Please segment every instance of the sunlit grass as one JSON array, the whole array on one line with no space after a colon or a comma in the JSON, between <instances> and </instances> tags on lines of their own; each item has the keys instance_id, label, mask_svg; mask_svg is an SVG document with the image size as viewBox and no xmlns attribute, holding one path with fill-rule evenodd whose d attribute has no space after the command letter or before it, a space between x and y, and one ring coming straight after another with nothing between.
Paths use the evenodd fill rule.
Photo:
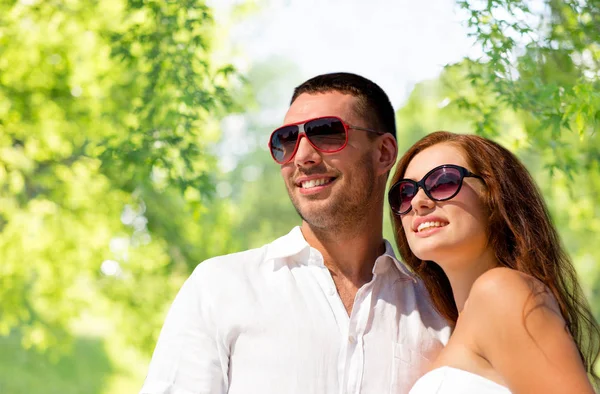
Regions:
<instances>
[{"instance_id":1,"label":"sunlit grass","mask_svg":"<svg viewBox=\"0 0 600 394\"><path fill-rule=\"evenodd\" d=\"M21 347L21 336L16 333L0 339L0 392L10 394L102 394L107 380L114 372L114 366L107 353L102 338L76 338L73 345L72 351L54 362L48 354L42 354L33 350L26 350Z\"/></svg>"},{"instance_id":2,"label":"sunlit grass","mask_svg":"<svg viewBox=\"0 0 600 394\"><path fill-rule=\"evenodd\" d=\"M0 393L7 394L115 394L136 393L141 387L147 366L148 360L118 339L118 335L110 328L111 324L102 324L103 328L95 331L90 325L98 327L96 319L78 325L78 332L85 332L89 335L77 334L70 351L57 357L53 352L41 353L35 350L26 350L22 347L20 335L16 332L7 337L0 337ZM89 329L83 329L86 325Z\"/></svg>"}]
</instances>

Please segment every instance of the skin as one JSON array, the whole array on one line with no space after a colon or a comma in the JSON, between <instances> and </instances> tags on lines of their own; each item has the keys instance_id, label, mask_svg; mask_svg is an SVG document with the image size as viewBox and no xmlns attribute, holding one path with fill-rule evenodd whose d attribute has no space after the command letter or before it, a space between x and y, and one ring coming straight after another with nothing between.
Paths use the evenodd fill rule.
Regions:
<instances>
[{"instance_id":1,"label":"skin","mask_svg":"<svg viewBox=\"0 0 600 394\"><path fill-rule=\"evenodd\" d=\"M316 150L302 136L295 156L291 161L281 166L281 174L292 202L302 219L301 231L308 243L322 254L347 312L351 313L353 303L358 289L371 280L374 262L385 250L382 233L383 203L387 175L395 162L397 155L396 141L389 133L370 138L365 131L350 129L347 146L338 153L322 153ZM372 128L355 110L357 101L354 96L335 92L300 95L290 107L285 116L284 125L324 116L337 116L349 124L359 127ZM309 189L302 188L302 182L310 179L326 179L328 184Z\"/></svg>"},{"instance_id":2,"label":"skin","mask_svg":"<svg viewBox=\"0 0 600 394\"><path fill-rule=\"evenodd\" d=\"M433 261L442 267L451 284L459 315L457 324L448 344L436 360L433 367L449 366L479 375L509 388L512 393L594 393L573 340L565 328L565 323L555 299L542 283L522 272L499 266L487 241L489 229L486 210L481 198L486 186L477 178L465 178L460 192L452 200L441 202L431 201L421 189L412 201L412 210L402 217L402 224L412 251L420 259ZM456 164L472 170L464 152L454 145L442 143L428 148L416 155L407 167L405 178L419 180L431 169L443 164ZM421 234L413 230L419 222L433 217L447 225Z\"/></svg>"}]
</instances>

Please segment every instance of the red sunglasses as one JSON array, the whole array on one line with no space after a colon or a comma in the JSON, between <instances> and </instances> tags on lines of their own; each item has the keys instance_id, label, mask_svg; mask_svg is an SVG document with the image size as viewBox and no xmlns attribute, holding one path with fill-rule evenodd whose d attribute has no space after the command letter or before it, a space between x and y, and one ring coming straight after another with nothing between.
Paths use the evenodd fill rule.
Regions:
<instances>
[{"instance_id":1,"label":"red sunglasses","mask_svg":"<svg viewBox=\"0 0 600 394\"><path fill-rule=\"evenodd\" d=\"M286 125L277 129L271 134L268 145L272 156L275 161L280 164L285 164L291 160L295 155L298 148L301 135L304 134L308 141L315 150L325 153L334 153L340 151L347 145L348 139L348 130L353 129L371 132L380 134L384 133L370 129L349 125L339 118L334 116L328 116L326 117L321 117Z\"/></svg>"}]
</instances>

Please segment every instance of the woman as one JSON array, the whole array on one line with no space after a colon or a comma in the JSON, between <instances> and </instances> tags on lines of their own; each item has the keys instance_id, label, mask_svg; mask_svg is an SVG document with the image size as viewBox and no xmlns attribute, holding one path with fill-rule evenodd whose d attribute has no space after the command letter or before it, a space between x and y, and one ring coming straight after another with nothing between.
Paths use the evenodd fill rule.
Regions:
<instances>
[{"instance_id":1,"label":"woman","mask_svg":"<svg viewBox=\"0 0 600 394\"><path fill-rule=\"evenodd\" d=\"M494 142L477 136L435 132L423 138L410 148L398 164L388 196L391 208L396 239L402 258L423 280L437 309L454 327L450 341L433 363L431 370L414 385L411 394L572 393L594 393L589 377L597 384L598 378L592 370L598 355L600 331L581 292L573 266L562 247L539 191L525 168L514 155Z\"/></svg>"}]
</instances>

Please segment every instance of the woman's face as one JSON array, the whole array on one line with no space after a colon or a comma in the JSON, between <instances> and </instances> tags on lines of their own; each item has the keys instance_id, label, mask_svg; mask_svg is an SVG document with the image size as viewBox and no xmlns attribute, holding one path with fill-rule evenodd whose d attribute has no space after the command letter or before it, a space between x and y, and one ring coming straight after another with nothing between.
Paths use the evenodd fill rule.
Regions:
<instances>
[{"instance_id":1,"label":"woman's face","mask_svg":"<svg viewBox=\"0 0 600 394\"><path fill-rule=\"evenodd\" d=\"M482 256L488 249L488 213L484 205L482 197L486 187L481 180L473 177L464 177L459 193L449 200L440 202L431 200L420 187L411 204L412 209L401 217L402 225L412 252L421 260L434 261L446 270L462 262L473 261ZM410 161L403 178L419 181L433 168L446 164L455 164L473 172L462 149L449 143L440 143L421 151Z\"/></svg>"}]
</instances>

